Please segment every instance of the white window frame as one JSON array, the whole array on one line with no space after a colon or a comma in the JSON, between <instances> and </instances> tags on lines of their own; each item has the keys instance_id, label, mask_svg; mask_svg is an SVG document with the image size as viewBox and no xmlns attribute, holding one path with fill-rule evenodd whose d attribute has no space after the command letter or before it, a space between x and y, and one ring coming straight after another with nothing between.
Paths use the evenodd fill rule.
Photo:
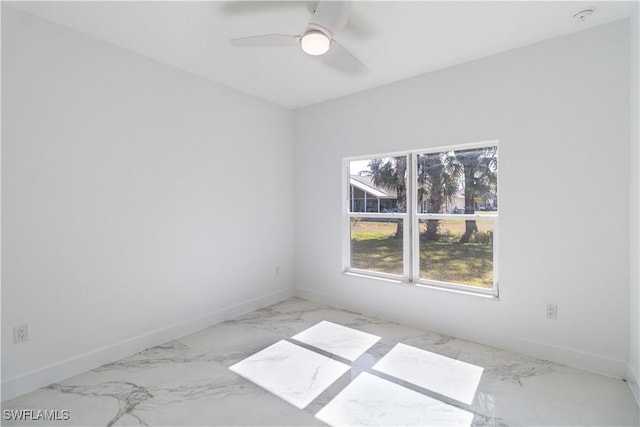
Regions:
<instances>
[{"instance_id":1,"label":"white window frame","mask_svg":"<svg viewBox=\"0 0 640 427\"><path fill-rule=\"evenodd\" d=\"M397 152L371 156L363 156L343 159L343 182L346 183L345 191L346 197L343 197L344 228L342 233L345 237L345 247L343 251L344 259L343 257L344 271L361 275L383 278L406 282L410 281L411 271L407 256L411 251L411 245L410 230L411 226L410 215L410 198L407 197L406 213L384 213L362 212L350 212L350 162L358 160L368 160L374 158L387 158L403 156L407 156L407 184L411 176L410 169L411 158L408 152ZM351 267L351 218L367 218L390 219L395 220L402 219L403 223L403 274L399 275L388 273L360 269ZM409 189L407 185L407 196Z\"/></svg>"},{"instance_id":2,"label":"white window frame","mask_svg":"<svg viewBox=\"0 0 640 427\"><path fill-rule=\"evenodd\" d=\"M387 279L396 282L419 286L453 290L468 293L498 297L498 262L499 258L498 211L485 214L448 214L418 213L417 192L417 159L418 155L451 151L465 150L499 145L498 141L493 140L474 143L445 146L416 150L343 158L343 237L343 262L344 272L365 276ZM413 232L419 229L419 221L428 219L451 220L489 220L493 222L493 288L483 288L475 286L430 280L420 278L420 247L419 232ZM407 197L406 203L407 208L405 213L390 213L350 212L350 163L354 161L396 157L407 156L407 181L406 185ZM403 219L403 274L399 275L360 269L351 267L351 218Z\"/></svg>"}]
</instances>

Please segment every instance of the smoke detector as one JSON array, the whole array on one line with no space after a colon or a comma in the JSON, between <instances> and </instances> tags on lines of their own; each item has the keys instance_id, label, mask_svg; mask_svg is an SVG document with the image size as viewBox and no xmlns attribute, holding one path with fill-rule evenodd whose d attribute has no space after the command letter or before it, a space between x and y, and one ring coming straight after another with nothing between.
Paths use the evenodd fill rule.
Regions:
<instances>
[{"instance_id":1,"label":"smoke detector","mask_svg":"<svg viewBox=\"0 0 640 427\"><path fill-rule=\"evenodd\" d=\"M577 22L581 23L585 21L590 18L594 11L593 9L586 9L578 12L573 15L573 17Z\"/></svg>"}]
</instances>

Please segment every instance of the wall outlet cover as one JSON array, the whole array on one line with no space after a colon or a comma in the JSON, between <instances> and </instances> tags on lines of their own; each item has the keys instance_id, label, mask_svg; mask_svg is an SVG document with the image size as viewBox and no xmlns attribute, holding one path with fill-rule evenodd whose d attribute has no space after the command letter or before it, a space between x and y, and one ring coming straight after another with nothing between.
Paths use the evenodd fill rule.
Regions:
<instances>
[{"instance_id":1,"label":"wall outlet cover","mask_svg":"<svg viewBox=\"0 0 640 427\"><path fill-rule=\"evenodd\" d=\"M29 329L28 324L25 324L14 327L13 330L14 342L15 344L30 340L29 339Z\"/></svg>"}]
</instances>

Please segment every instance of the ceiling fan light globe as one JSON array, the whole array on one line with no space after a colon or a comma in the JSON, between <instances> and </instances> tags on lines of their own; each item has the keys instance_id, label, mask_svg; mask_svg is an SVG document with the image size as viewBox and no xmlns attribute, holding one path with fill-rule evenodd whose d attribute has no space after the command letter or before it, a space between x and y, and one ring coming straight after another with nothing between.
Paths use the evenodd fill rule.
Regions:
<instances>
[{"instance_id":1,"label":"ceiling fan light globe","mask_svg":"<svg viewBox=\"0 0 640 427\"><path fill-rule=\"evenodd\" d=\"M320 31L313 30L305 33L300 39L300 44L303 51L308 54L313 56L317 56L322 55L328 52L331 44L331 39L327 35Z\"/></svg>"}]
</instances>

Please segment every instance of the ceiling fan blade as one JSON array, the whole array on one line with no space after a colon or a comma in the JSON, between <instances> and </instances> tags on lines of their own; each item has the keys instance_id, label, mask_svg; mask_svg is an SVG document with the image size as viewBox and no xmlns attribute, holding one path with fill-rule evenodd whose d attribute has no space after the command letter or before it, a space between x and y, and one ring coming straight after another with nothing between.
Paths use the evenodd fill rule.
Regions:
<instances>
[{"instance_id":1,"label":"ceiling fan blade","mask_svg":"<svg viewBox=\"0 0 640 427\"><path fill-rule=\"evenodd\" d=\"M351 1L319 1L316 7L314 14L311 19L310 24L318 25L334 33L345 26L348 20L351 7Z\"/></svg>"},{"instance_id":2,"label":"ceiling fan blade","mask_svg":"<svg viewBox=\"0 0 640 427\"><path fill-rule=\"evenodd\" d=\"M309 12L312 16L315 11L319 2L318 0L306 0L306 5Z\"/></svg>"},{"instance_id":3,"label":"ceiling fan blade","mask_svg":"<svg viewBox=\"0 0 640 427\"><path fill-rule=\"evenodd\" d=\"M230 40L231 45L243 47L286 47L299 46L299 36L279 34L266 34L264 35L252 36L248 37L236 38Z\"/></svg>"},{"instance_id":4,"label":"ceiling fan blade","mask_svg":"<svg viewBox=\"0 0 640 427\"><path fill-rule=\"evenodd\" d=\"M321 56L322 61L327 65L347 73L358 75L363 75L369 73L371 70L351 54L334 40L333 40L330 48L328 52Z\"/></svg>"}]
</instances>

